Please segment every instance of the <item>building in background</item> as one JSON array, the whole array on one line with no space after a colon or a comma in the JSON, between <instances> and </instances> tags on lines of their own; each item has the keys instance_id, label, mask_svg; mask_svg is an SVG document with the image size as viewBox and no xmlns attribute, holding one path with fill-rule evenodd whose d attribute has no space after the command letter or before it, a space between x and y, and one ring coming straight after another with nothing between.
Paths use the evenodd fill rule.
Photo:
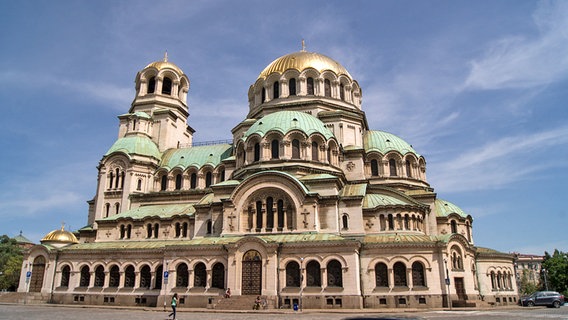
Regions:
<instances>
[{"instance_id":1,"label":"building in background","mask_svg":"<svg viewBox=\"0 0 568 320\"><path fill-rule=\"evenodd\" d=\"M87 225L78 231L78 240L70 231L55 230L33 247L24 261L20 289L39 293L58 303L161 306L172 293L179 293L179 307L250 308L258 294L269 308L391 308L461 306L516 303L517 291L512 255L474 246L472 217L451 202L439 198L426 179L426 160L413 146L392 133L371 129L362 107L363 95L359 84L340 63L324 55L303 50L279 57L261 71L248 91L248 115L231 130L232 139L223 143L193 144L194 131L188 124L190 78L176 65L165 59L148 64L136 76L136 94L129 110L119 116L118 138L99 162L96 195L89 203ZM221 298L227 287L233 292L232 299ZM381 106L367 106L367 111L381 113ZM26 286L28 270L31 274L30 286Z\"/></svg>"}]
</instances>

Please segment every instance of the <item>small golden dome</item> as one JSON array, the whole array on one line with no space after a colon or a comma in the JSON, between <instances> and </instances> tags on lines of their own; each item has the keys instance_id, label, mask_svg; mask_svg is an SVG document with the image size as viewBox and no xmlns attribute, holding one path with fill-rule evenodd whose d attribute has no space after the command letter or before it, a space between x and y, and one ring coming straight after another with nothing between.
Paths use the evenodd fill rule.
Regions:
<instances>
[{"instance_id":1,"label":"small golden dome","mask_svg":"<svg viewBox=\"0 0 568 320\"><path fill-rule=\"evenodd\" d=\"M72 232L66 231L64 230L64 226L62 225L61 229L52 231L50 232L40 241L42 244L47 243L51 244L55 243L60 244L71 244L80 242L78 240Z\"/></svg>"},{"instance_id":2,"label":"small golden dome","mask_svg":"<svg viewBox=\"0 0 568 320\"><path fill-rule=\"evenodd\" d=\"M352 78L348 71L338 62L324 55L318 53L303 51L304 50L285 55L275 60L264 69L260 74L258 78L263 79L275 72L281 74L288 70L293 69L297 70L300 72L311 67L321 73L328 70L333 72L338 75L344 75L351 79Z\"/></svg>"},{"instance_id":3,"label":"small golden dome","mask_svg":"<svg viewBox=\"0 0 568 320\"><path fill-rule=\"evenodd\" d=\"M164 69L168 69L166 68L172 69L181 75L182 74L184 74L182 70L176 65L168 61L167 52L166 52L164 56L164 59L160 61L156 61L151 63L147 65L144 69L149 68L156 68L158 71Z\"/></svg>"}]
</instances>

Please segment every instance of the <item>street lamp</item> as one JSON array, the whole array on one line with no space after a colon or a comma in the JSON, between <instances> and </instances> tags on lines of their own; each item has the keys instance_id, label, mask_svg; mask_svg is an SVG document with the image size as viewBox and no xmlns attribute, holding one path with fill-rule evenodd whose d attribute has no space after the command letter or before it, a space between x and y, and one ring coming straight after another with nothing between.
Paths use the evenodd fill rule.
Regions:
<instances>
[{"instance_id":1,"label":"street lamp","mask_svg":"<svg viewBox=\"0 0 568 320\"><path fill-rule=\"evenodd\" d=\"M547 275L547 271L544 267L542 270L544 278L545 286L545 290L547 291L549 290L548 288Z\"/></svg>"},{"instance_id":2,"label":"street lamp","mask_svg":"<svg viewBox=\"0 0 568 320\"><path fill-rule=\"evenodd\" d=\"M447 303L450 309L451 311L452 309L452 307L450 293L450 278L448 269L447 264L447 259L444 259L445 271L446 277L445 279L445 283L447 287Z\"/></svg>"}]
</instances>

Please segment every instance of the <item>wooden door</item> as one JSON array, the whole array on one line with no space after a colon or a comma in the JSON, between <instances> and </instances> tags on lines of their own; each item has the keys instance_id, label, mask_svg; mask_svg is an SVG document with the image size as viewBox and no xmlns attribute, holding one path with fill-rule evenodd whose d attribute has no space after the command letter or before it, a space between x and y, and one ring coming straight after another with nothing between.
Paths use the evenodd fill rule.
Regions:
<instances>
[{"instance_id":1,"label":"wooden door","mask_svg":"<svg viewBox=\"0 0 568 320\"><path fill-rule=\"evenodd\" d=\"M32 267L32 272L30 281L29 292L41 292L43 284L45 269L45 259L42 255L35 258Z\"/></svg>"},{"instance_id":2,"label":"wooden door","mask_svg":"<svg viewBox=\"0 0 568 320\"><path fill-rule=\"evenodd\" d=\"M262 287L262 262L260 254L257 251L251 250L244 254L242 265L242 295L260 295Z\"/></svg>"},{"instance_id":3,"label":"wooden door","mask_svg":"<svg viewBox=\"0 0 568 320\"><path fill-rule=\"evenodd\" d=\"M454 278L455 287L456 293L458 297L458 300L466 300L467 298L465 290L464 282L464 278Z\"/></svg>"}]
</instances>

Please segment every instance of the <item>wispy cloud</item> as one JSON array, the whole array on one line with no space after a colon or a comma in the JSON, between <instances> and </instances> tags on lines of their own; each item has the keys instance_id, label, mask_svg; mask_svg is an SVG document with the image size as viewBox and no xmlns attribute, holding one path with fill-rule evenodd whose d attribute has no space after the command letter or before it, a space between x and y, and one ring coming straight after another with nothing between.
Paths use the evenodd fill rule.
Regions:
<instances>
[{"instance_id":1,"label":"wispy cloud","mask_svg":"<svg viewBox=\"0 0 568 320\"><path fill-rule=\"evenodd\" d=\"M489 45L484 57L471 61L471 70L463 85L467 89L521 89L544 85L568 76L568 2L558 1L551 2L543 1L533 16L535 26L538 28L538 34L534 37L511 35L497 40Z\"/></svg>"},{"instance_id":2,"label":"wispy cloud","mask_svg":"<svg viewBox=\"0 0 568 320\"><path fill-rule=\"evenodd\" d=\"M445 161L435 163L432 172L431 179L437 187L448 192L455 192L491 188L498 188L516 181L527 178L535 173L551 168L568 166L564 161L541 159L535 162L540 150L549 150L555 147L568 144L568 127L560 127L535 133L504 137L470 150Z\"/></svg>"}]
</instances>

